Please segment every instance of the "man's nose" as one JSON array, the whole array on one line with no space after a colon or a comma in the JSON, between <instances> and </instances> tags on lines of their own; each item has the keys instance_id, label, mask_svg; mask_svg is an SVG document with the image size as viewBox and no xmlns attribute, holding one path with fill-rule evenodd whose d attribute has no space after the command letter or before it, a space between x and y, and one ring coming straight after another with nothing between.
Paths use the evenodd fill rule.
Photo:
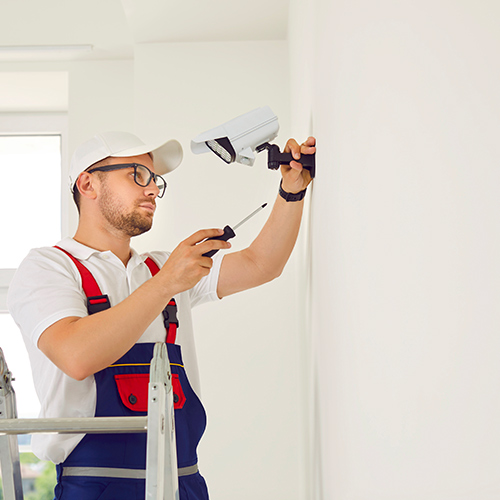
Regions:
<instances>
[{"instance_id":1,"label":"man's nose","mask_svg":"<svg viewBox=\"0 0 500 500\"><path fill-rule=\"evenodd\" d=\"M149 183L144 189L145 189L145 193L149 196L153 196L155 198L158 196L160 191L153 178L152 177Z\"/></svg>"}]
</instances>

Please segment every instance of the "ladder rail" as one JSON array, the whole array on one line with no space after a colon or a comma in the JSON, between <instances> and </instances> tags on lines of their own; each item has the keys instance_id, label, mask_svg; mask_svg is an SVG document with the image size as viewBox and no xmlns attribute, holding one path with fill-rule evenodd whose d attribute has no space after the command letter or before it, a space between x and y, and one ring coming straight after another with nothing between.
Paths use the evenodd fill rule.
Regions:
<instances>
[{"instance_id":1,"label":"ladder rail","mask_svg":"<svg viewBox=\"0 0 500 500\"><path fill-rule=\"evenodd\" d=\"M6 500L23 500L23 492L20 465L19 450L16 436L0 435L0 463L2 474L2 483ZM2 349L0 347L0 421L7 419L17 419L17 408L15 392L12 386L13 375L8 369Z\"/></svg>"},{"instance_id":2,"label":"ladder rail","mask_svg":"<svg viewBox=\"0 0 500 500\"><path fill-rule=\"evenodd\" d=\"M172 378L166 345L158 342L155 346L153 359L151 363L148 408L148 427L152 432L148 436L146 471L146 500L179 500L177 460Z\"/></svg>"}]
</instances>

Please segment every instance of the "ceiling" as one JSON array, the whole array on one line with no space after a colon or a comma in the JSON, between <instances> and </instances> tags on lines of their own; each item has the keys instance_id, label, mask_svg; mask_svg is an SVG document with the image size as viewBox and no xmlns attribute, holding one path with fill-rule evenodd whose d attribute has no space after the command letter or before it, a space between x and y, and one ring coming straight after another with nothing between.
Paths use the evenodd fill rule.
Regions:
<instances>
[{"instance_id":1,"label":"ceiling","mask_svg":"<svg viewBox=\"0 0 500 500\"><path fill-rule=\"evenodd\" d=\"M68 0L2 0L0 7L0 47L12 46L67 45L91 44L94 48L91 53L78 56L79 59L133 59L133 46L137 43L162 42L194 42L268 40L283 40L287 38L288 8L289 0L254 0L250 1L236 0L185 0L174 2L170 0L86 0L82 1Z\"/></svg>"}]
</instances>

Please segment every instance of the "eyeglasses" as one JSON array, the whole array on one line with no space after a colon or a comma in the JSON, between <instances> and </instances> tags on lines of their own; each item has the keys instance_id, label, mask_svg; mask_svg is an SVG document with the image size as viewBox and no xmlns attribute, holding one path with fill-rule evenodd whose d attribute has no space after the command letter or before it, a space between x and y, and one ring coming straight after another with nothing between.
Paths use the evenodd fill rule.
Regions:
<instances>
[{"instance_id":1,"label":"eyeglasses","mask_svg":"<svg viewBox=\"0 0 500 500\"><path fill-rule=\"evenodd\" d=\"M131 163L127 164L118 164L99 167L95 167L87 172L92 173L96 171L102 171L104 172L122 169L134 168L134 179L135 183L142 187L145 187L149 185L152 178L159 190L158 198L162 198L166 190L167 184L163 177L152 172L145 166L137 163Z\"/></svg>"}]
</instances>

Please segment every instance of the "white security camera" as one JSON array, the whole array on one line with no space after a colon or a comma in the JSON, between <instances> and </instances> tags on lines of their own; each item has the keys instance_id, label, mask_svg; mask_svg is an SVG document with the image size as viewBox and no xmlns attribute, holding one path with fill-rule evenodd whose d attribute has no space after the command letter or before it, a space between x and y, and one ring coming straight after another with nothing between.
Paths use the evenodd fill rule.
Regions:
<instances>
[{"instance_id":1,"label":"white security camera","mask_svg":"<svg viewBox=\"0 0 500 500\"><path fill-rule=\"evenodd\" d=\"M277 137L279 128L278 119L267 105L266 107L256 109L227 122L220 126L199 135L191 141L191 149L194 154L201 154L211 150L228 163L236 162L253 167L255 157L253 153L258 146Z\"/></svg>"},{"instance_id":2,"label":"white security camera","mask_svg":"<svg viewBox=\"0 0 500 500\"><path fill-rule=\"evenodd\" d=\"M268 105L249 112L229 121L222 125L199 135L191 141L191 150L195 155L212 151L227 163L236 162L253 167L255 157L254 153L268 149L268 168L273 169L278 169L280 165L290 163L293 159L290 153L280 153L279 147L268 143L278 136L279 125L278 120ZM302 155L298 162L310 171L312 178L315 174L315 154L310 155Z\"/></svg>"}]
</instances>

